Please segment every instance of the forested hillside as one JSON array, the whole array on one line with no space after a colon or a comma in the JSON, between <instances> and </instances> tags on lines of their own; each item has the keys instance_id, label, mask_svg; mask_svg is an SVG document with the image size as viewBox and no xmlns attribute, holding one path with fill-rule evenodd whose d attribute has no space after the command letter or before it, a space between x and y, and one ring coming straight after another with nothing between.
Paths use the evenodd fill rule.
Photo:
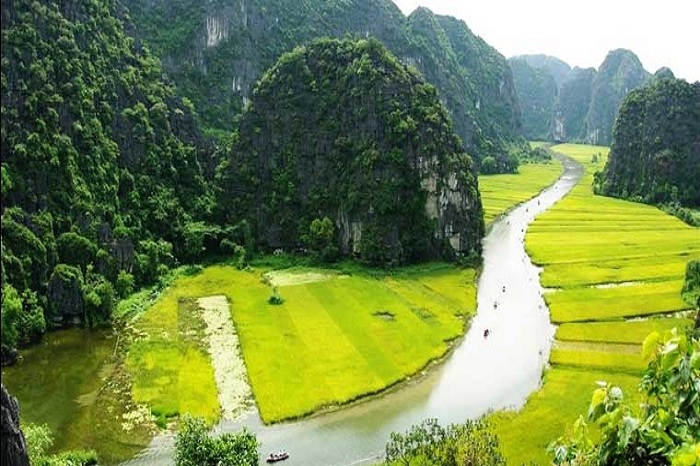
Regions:
<instances>
[{"instance_id":1,"label":"forested hillside","mask_svg":"<svg viewBox=\"0 0 700 466\"><path fill-rule=\"evenodd\" d=\"M388 53L378 42L324 42L287 56L267 74L248 102L232 152L225 155L205 141L193 105L167 81L160 63L134 34L129 15L117 0L47 3L13 0L2 4L2 343L11 347L36 341L53 323L94 325L108 321L117 300L144 285L151 285L177 262L199 260L204 253L231 252L262 246L264 250L305 246L330 258L350 252L371 263L392 263L479 253L483 222L474 169L433 86ZM497 100L510 75L502 57L455 20L435 16L426 10L414 17L414 28L424 21L448 44L453 68L470 86L470 102L484 94ZM508 103L468 120L473 143L493 149L516 137L517 115ZM363 24L375 25L389 37L402 41L407 29L399 12L395 29L376 20L374 9ZM346 4L328 5L319 24L340 32ZM278 33L280 48L296 41L293 28ZM318 33L313 22L297 20L310 26L304 37ZM257 32L254 16L240 19ZM465 53L462 44L473 40L473 54ZM288 20L295 17L291 9L277 12ZM238 129L238 121L231 118L229 127ZM265 62L280 51L270 49ZM239 68L220 62L222 70ZM488 64L494 75L482 72ZM500 128L496 122L512 118Z\"/></svg>"},{"instance_id":2,"label":"forested hillside","mask_svg":"<svg viewBox=\"0 0 700 466\"><path fill-rule=\"evenodd\" d=\"M526 137L531 140L550 140L555 139L553 124L555 120L558 107L559 95L559 86L554 74L544 67L532 67L525 58L513 57L507 61L513 73L515 86L519 99L522 116L523 131Z\"/></svg>"},{"instance_id":3,"label":"forested hillside","mask_svg":"<svg viewBox=\"0 0 700 466\"><path fill-rule=\"evenodd\" d=\"M561 117L563 132L561 139L563 141L584 141L586 132L586 118L590 104L592 91L593 82L596 76L597 72L594 68L581 68L575 67L571 72L568 79L562 84L559 94L559 106L561 113Z\"/></svg>"},{"instance_id":4,"label":"forested hillside","mask_svg":"<svg viewBox=\"0 0 700 466\"><path fill-rule=\"evenodd\" d=\"M401 63L376 40L321 39L286 54L261 79L244 114L229 166L222 170L223 180L220 207L233 221L238 218L250 218L257 241L266 248L292 249L303 243L327 256L338 252L352 253L368 263L383 264L480 253L484 224L475 171L470 157L464 154L434 87Z\"/></svg>"},{"instance_id":5,"label":"forested hillside","mask_svg":"<svg viewBox=\"0 0 700 466\"><path fill-rule=\"evenodd\" d=\"M436 15L421 7L407 19L391 0L277 0L273 1L247 0L216 0L204 3L191 0L156 0L152 1L126 0L140 35L163 60L164 68L183 93L193 101L206 126L214 130L234 130L234 117L239 116L252 95L253 85L282 53L318 37L375 37L403 62L416 67L438 90L438 95L449 111L456 130L469 153L476 157L491 155L499 159L504 170L510 166L506 154L512 144L521 142L520 118L511 73L503 56L471 32L462 21Z\"/></svg>"},{"instance_id":6,"label":"forested hillside","mask_svg":"<svg viewBox=\"0 0 700 466\"><path fill-rule=\"evenodd\" d=\"M676 203L690 207L700 207L700 112L700 83L689 84L683 80L671 78L655 78L651 85L631 92L624 101L614 129L614 140L605 170L596 176L596 187L598 192L608 195L639 200L649 203Z\"/></svg>"},{"instance_id":7,"label":"forested hillside","mask_svg":"<svg viewBox=\"0 0 700 466\"><path fill-rule=\"evenodd\" d=\"M214 202L202 174L201 164L206 160L191 103L176 96L174 88L163 81L159 62L127 34L123 9L116 0L93 0L81 2L31 2L27 0L9 0L2 3L2 283L2 342L12 345L36 340L50 320L94 323L108 319L117 296L128 294L135 286L154 282L160 267L172 265L175 255L185 255L187 231L210 211Z\"/></svg>"},{"instance_id":8,"label":"forested hillside","mask_svg":"<svg viewBox=\"0 0 700 466\"><path fill-rule=\"evenodd\" d=\"M612 141L612 135L613 125L623 100L628 93L646 83L650 75L643 67L637 56L633 52L623 49L618 49L608 53L605 59L599 68L592 85L591 101L586 119L586 132L585 141L592 144L601 145L609 145Z\"/></svg>"},{"instance_id":9,"label":"forested hillside","mask_svg":"<svg viewBox=\"0 0 700 466\"><path fill-rule=\"evenodd\" d=\"M622 101L629 92L647 83L652 75L644 70L637 56L629 50L619 49L610 52L597 71L593 69L571 68L559 59L543 55L524 55L508 59L513 72L521 109L525 136L530 139L581 142L605 145L610 145L613 124ZM659 70L660 76L673 75L667 67Z\"/></svg>"}]
</instances>

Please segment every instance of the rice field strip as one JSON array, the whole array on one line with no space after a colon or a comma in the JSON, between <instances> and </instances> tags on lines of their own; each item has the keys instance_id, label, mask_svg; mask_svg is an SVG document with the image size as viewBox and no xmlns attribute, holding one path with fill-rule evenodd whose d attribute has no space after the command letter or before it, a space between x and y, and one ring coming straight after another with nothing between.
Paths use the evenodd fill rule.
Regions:
<instances>
[{"instance_id":1,"label":"rice field strip","mask_svg":"<svg viewBox=\"0 0 700 466\"><path fill-rule=\"evenodd\" d=\"M626 396L635 397L635 387L645 366L641 356L641 343L650 332L685 327L690 321L687 311L691 306L682 300L680 293L687 261L700 257L700 229L691 227L652 206L594 195L591 186L594 172L603 168L609 148L566 144L552 149L581 163L587 172L577 186L554 207L540 216L530 225L526 239L526 249L533 262L543 269L540 279L545 300L550 310L550 320L557 325L552 351L549 356L550 369L544 373L543 390L531 396L523 410L518 413L499 413L494 416L496 431L503 442L508 464L551 463L551 457L545 447L564 431L588 405L596 380L604 380L623 387ZM530 425L539 425L543 429L529 429Z\"/></svg>"},{"instance_id":2,"label":"rice field strip","mask_svg":"<svg viewBox=\"0 0 700 466\"><path fill-rule=\"evenodd\" d=\"M225 296L212 296L203 298L197 300L204 321L206 325L205 331L208 338L209 350L218 392L218 397L221 408L221 420L235 420L241 417L252 403L252 394L247 375L246 369L240 349L239 340L231 320L229 303Z\"/></svg>"}]
</instances>

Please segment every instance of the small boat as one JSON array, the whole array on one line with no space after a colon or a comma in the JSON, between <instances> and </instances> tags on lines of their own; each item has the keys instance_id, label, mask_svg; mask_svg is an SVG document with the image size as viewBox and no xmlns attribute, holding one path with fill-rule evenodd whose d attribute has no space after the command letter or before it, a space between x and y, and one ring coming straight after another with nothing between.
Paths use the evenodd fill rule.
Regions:
<instances>
[{"instance_id":1,"label":"small boat","mask_svg":"<svg viewBox=\"0 0 700 466\"><path fill-rule=\"evenodd\" d=\"M484 332L484 338L487 338L489 336L490 332L490 330L489 329L485 329Z\"/></svg>"},{"instance_id":2,"label":"small boat","mask_svg":"<svg viewBox=\"0 0 700 466\"><path fill-rule=\"evenodd\" d=\"M289 454L285 451L281 451L277 453L270 453L267 458L266 461L268 463L274 463L279 461L283 461L289 458Z\"/></svg>"}]
</instances>

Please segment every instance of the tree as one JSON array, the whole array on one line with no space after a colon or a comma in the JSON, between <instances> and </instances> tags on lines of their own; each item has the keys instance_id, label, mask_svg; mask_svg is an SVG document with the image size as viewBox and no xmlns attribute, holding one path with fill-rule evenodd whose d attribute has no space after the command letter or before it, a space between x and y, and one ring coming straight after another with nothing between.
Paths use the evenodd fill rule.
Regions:
<instances>
[{"instance_id":1,"label":"tree","mask_svg":"<svg viewBox=\"0 0 700 466\"><path fill-rule=\"evenodd\" d=\"M2 307L0 308L1 322L1 338L2 344L11 347L16 347L18 342L19 334L18 324L22 310L22 303L19 295L16 289L8 283L2 286Z\"/></svg>"},{"instance_id":2,"label":"tree","mask_svg":"<svg viewBox=\"0 0 700 466\"><path fill-rule=\"evenodd\" d=\"M495 158L491 156L486 156L481 162L481 173L486 175L491 174L497 173L498 169L497 164Z\"/></svg>"},{"instance_id":3,"label":"tree","mask_svg":"<svg viewBox=\"0 0 700 466\"><path fill-rule=\"evenodd\" d=\"M309 232L305 239L310 250L323 262L329 262L336 258L339 252L335 242L335 226L333 222L329 217L325 216L323 219L317 218L312 221L309 228Z\"/></svg>"},{"instance_id":4,"label":"tree","mask_svg":"<svg viewBox=\"0 0 700 466\"><path fill-rule=\"evenodd\" d=\"M418 425L414 425L406 434L392 433L390 439L385 448L385 465L422 466L436 465L447 466L505 466L506 462L501 453L497 437L491 432L486 424L480 420L451 425L447 427L440 426L436 419L429 419Z\"/></svg>"},{"instance_id":5,"label":"tree","mask_svg":"<svg viewBox=\"0 0 700 466\"><path fill-rule=\"evenodd\" d=\"M258 466L258 443L255 435L245 429L235 434L226 433L216 437L211 436L203 419L185 415L181 423L176 439L175 466Z\"/></svg>"},{"instance_id":6,"label":"tree","mask_svg":"<svg viewBox=\"0 0 700 466\"><path fill-rule=\"evenodd\" d=\"M649 366L640 384L640 389L646 398L640 413L624 402L623 394L620 388L601 382L601 386L593 394L587 417L588 422L595 422L600 428L601 434L599 442L593 442L588 434L586 420L582 415L574 424L573 437L558 440L549 447L554 454L554 464L562 466L617 466L656 465L693 466L700 462L700 330L694 329L683 335L675 329L662 335L658 332L651 333L645 340L643 346L643 357L649 361Z\"/></svg>"},{"instance_id":7,"label":"tree","mask_svg":"<svg viewBox=\"0 0 700 466\"><path fill-rule=\"evenodd\" d=\"M97 253L97 247L89 239L74 232L68 232L60 235L57 239L57 246L60 262L66 264L80 267L84 272L87 265L92 263Z\"/></svg>"}]
</instances>

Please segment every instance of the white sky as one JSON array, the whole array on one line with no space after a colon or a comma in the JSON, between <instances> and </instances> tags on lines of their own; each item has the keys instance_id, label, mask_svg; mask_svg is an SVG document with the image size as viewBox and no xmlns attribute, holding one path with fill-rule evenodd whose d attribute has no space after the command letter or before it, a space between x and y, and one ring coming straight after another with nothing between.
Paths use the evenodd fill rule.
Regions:
<instances>
[{"instance_id":1,"label":"white sky","mask_svg":"<svg viewBox=\"0 0 700 466\"><path fill-rule=\"evenodd\" d=\"M450 15L464 20L470 29L508 58L515 55L540 53L555 56L574 66L598 68L609 50L624 48L632 50L640 59L645 69L653 73L662 66L670 67L676 76L691 82L700 80L700 3L694 0L468 0L393 0L407 16L418 6L426 6L436 13Z\"/></svg>"}]
</instances>

